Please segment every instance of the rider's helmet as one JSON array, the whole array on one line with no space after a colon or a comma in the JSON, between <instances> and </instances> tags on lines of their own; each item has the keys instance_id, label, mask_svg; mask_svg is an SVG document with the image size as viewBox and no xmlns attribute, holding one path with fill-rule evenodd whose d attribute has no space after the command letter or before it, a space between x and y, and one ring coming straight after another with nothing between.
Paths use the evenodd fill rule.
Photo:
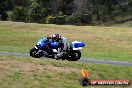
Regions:
<instances>
[{"instance_id":1,"label":"rider's helmet","mask_svg":"<svg viewBox=\"0 0 132 88\"><path fill-rule=\"evenodd\" d=\"M58 35L60 34L55 33L57 34L53 34L51 37L54 41L58 41L60 36Z\"/></svg>"}]
</instances>

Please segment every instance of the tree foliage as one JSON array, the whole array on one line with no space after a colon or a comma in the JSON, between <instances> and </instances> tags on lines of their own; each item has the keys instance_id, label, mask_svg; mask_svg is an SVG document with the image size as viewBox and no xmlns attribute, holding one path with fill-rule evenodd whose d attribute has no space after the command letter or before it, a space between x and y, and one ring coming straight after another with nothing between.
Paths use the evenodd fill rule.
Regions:
<instances>
[{"instance_id":1,"label":"tree foliage","mask_svg":"<svg viewBox=\"0 0 132 88\"><path fill-rule=\"evenodd\" d=\"M40 5L40 4L36 2L32 2L32 4L29 8L29 22L43 23L45 20L45 19L51 12L50 8L44 8L41 6Z\"/></svg>"},{"instance_id":2,"label":"tree foliage","mask_svg":"<svg viewBox=\"0 0 132 88\"><path fill-rule=\"evenodd\" d=\"M132 11L132 0L0 0L0 19L3 20L7 20L8 18L7 13L8 11L13 12L12 16L8 16L10 17L14 17L13 20L14 21L34 22L39 23L43 23L48 22L46 23L67 24L80 24L78 25L85 24L100 24L119 20L116 18L120 18L120 20L124 20L122 19L126 17L130 17L127 19L131 19ZM61 14L59 13L62 12ZM127 20L126 18L125 20Z\"/></svg>"},{"instance_id":3,"label":"tree foliage","mask_svg":"<svg viewBox=\"0 0 132 88\"><path fill-rule=\"evenodd\" d=\"M10 15L12 15L11 18L14 22L15 21L26 22L26 15L27 17L26 10L22 7L15 7L13 10L13 14Z\"/></svg>"}]
</instances>

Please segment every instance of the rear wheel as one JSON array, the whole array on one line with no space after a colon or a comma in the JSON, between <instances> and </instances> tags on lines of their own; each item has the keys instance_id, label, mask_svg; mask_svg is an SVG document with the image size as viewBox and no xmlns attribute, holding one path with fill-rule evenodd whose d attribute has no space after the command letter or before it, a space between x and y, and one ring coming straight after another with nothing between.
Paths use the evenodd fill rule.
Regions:
<instances>
[{"instance_id":1,"label":"rear wheel","mask_svg":"<svg viewBox=\"0 0 132 88\"><path fill-rule=\"evenodd\" d=\"M29 53L30 53L30 56L37 58L43 57L42 56L39 52L37 55L38 49L34 48L32 48Z\"/></svg>"},{"instance_id":2,"label":"rear wheel","mask_svg":"<svg viewBox=\"0 0 132 88\"><path fill-rule=\"evenodd\" d=\"M72 54L68 56L68 60L71 61L76 61L80 59L81 57L81 52L78 50L71 52Z\"/></svg>"}]
</instances>

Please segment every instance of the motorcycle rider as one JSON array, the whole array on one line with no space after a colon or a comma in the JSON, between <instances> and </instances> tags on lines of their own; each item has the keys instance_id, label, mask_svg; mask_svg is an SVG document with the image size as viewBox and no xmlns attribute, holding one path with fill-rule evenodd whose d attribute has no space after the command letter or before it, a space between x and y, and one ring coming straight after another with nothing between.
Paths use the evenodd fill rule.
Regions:
<instances>
[{"instance_id":1,"label":"motorcycle rider","mask_svg":"<svg viewBox=\"0 0 132 88\"><path fill-rule=\"evenodd\" d=\"M53 42L57 42L59 46L58 49L59 50L53 49L54 50L52 51L57 53L55 56L56 59L60 59L58 58L61 57L63 54L68 48L68 43L66 38L64 37L62 37L58 34L56 33L54 34L50 37L47 38Z\"/></svg>"}]
</instances>

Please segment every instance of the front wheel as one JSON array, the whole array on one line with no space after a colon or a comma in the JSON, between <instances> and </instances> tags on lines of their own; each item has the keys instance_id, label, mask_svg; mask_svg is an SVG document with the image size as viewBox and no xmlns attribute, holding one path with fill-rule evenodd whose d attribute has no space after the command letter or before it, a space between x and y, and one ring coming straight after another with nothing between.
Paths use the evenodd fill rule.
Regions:
<instances>
[{"instance_id":1,"label":"front wheel","mask_svg":"<svg viewBox=\"0 0 132 88\"><path fill-rule=\"evenodd\" d=\"M68 60L71 61L76 61L80 59L81 57L81 52L78 50L74 50L76 51L71 52L72 54L68 56Z\"/></svg>"},{"instance_id":2,"label":"front wheel","mask_svg":"<svg viewBox=\"0 0 132 88\"><path fill-rule=\"evenodd\" d=\"M31 56L37 58L43 57L42 56L42 54L41 56L39 52L37 55L38 49L34 48L32 48L29 53L30 55Z\"/></svg>"}]
</instances>

